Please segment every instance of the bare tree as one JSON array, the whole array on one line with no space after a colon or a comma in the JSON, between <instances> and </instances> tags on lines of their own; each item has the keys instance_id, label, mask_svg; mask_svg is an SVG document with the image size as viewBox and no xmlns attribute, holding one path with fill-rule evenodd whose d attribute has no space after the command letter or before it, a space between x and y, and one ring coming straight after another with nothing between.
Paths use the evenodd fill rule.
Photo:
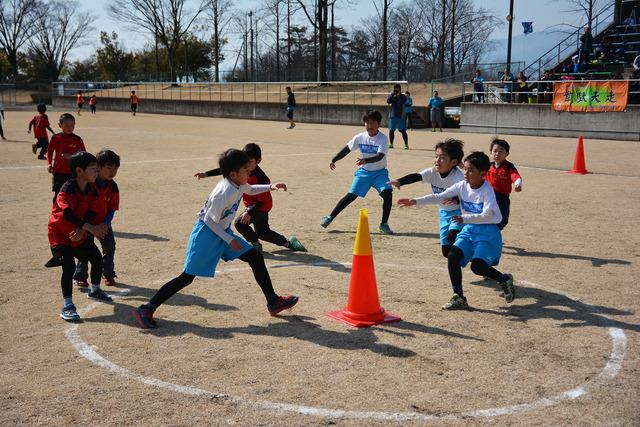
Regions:
<instances>
[{"instance_id":1,"label":"bare tree","mask_svg":"<svg viewBox=\"0 0 640 427\"><path fill-rule=\"evenodd\" d=\"M282 17L286 0L264 0L264 4L266 17L272 24L268 27L274 36L274 46L276 66L276 78L279 82L281 78L281 62L280 39L280 32Z\"/></svg>"},{"instance_id":2,"label":"bare tree","mask_svg":"<svg viewBox=\"0 0 640 427\"><path fill-rule=\"evenodd\" d=\"M221 57L221 47L224 36L225 30L231 19L230 15L231 9L231 2L228 0L209 0L208 7L209 16L213 25L213 34L212 38L213 44L214 68L214 76L215 82L220 82L219 72L219 68Z\"/></svg>"},{"instance_id":3,"label":"bare tree","mask_svg":"<svg viewBox=\"0 0 640 427\"><path fill-rule=\"evenodd\" d=\"M605 0L568 0L569 12L577 13L583 15L586 20L587 25L592 28L592 23L594 15L598 15L600 13L605 9L610 6L611 3Z\"/></svg>"},{"instance_id":4,"label":"bare tree","mask_svg":"<svg viewBox=\"0 0 640 427\"><path fill-rule=\"evenodd\" d=\"M318 81L327 81L327 43L328 21L328 12L329 0L316 0L315 19L310 16L304 1L302 0L297 0L308 19L318 34L319 42L319 48L317 68L317 77Z\"/></svg>"},{"instance_id":5,"label":"bare tree","mask_svg":"<svg viewBox=\"0 0 640 427\"><path fill-rule=\"evenodd\" d=\"M38 18L43 9L38 7L38 0L0 0L0 46L4 51L11 66L11 71L14 78L18 75L17 54L22 47L33 34L34 21Z\"/></svg>"},{"instance_id":6,"label":"bare tree","mask_svg":"<svg viewBox=\"0 0 640 427\"><path fill-rule=\"evenodd\" d=\"M386 80L388 72L388 23L389 19L390 7L394 0L381 0L380 6L375 0L371 0L375 8L379 18L382 20L382 80Z\"/></svg>"},{"instance_id":7,"label":"bare tree","mask_svg":"<svg viewBox=\"0 0 640 427\"><path fill-rule=\"evenodd\" d=\"M390 22L395 34L395 39L396 43L391 43L397 45L396 53L397 67L397 80L406 79L408 67L418 58L414 50L414 45L421 31L425 10L413 3L401 3L390 15ZM394 41L393 36L389 40Z\"/></svg>"},{"instance_id":8,"label":"bare tree","mask_svg":"<svg viewBox=\"0 0 640 427\"><path fill-rule=\"evenodd\" d=\"M79 12L79 2L56 0L46 4L47 9L46 13L40 13L33 24L33 36L29 41L30 46L36 54L40 56L49 71L49 75L52 81L57 80L66 64L69 52L94 29L88 24L94 20L89 12Z\"/></svg>"},{"instance_id":9,"label":"bare tree","mask_svg":"<svg viewBox=\"0 0 640 427\"><path fill-rule=\"evenodd\" d=\"M198 18L207 8L210 0L197 0L195 9L189 10L185 8L187 0L113 0L106 9L114 19L130 24L137 29L142 28L148 31L166 49L167 53L171 82L175 81L176 73L176 53L178 46Z\"/></svg>"}]
</instances>

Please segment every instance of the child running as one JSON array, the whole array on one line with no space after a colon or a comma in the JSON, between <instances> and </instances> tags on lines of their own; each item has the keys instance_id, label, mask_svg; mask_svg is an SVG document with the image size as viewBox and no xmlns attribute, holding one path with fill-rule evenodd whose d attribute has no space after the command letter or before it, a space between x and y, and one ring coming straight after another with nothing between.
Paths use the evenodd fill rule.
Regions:
<instances>
[{"instance_id":1,"label":"child running","mask_svg":"<svg viewBox=\"0 0 640 427\"><path fill-rule=\"evenodd\" d=\"M63 113L59 119L59 126L63 132L53 135L46 152L47 168L48 172L53 174L52 187L54 194L53 198L54 202L61 187L65 182L72 178L72 172L69 166L69 158L75 153L81 151L86 151L83 141L79 136L73 133L75 126L75 119L73 115L68 113Z\"/></svg>"},{"instance_id":2,"label":"child running","mask_svg":"<svg viewBox=\"0 0 640 427\"><path fill-rule=\"evenodd\" d=\"M37 158L44 161L46 158L45 154L49 144L49 140L47 130L49 130L53 136L55 133L51 128L46 111L47 109L45 103L40 103L37 107L38 114L31 120L29 124L28 132L30 135L32 127L34 128L34 136L38 142L32 145L32 151L35 156L38 148L41 148Z\"/></svg>"},{"instance_id":3,"label":"child running","mask_svg":"<svg viewBox=\"0 0 640 427\"><path fill-rule=\"evenodd\" d=\"M236 219L235 226L238 231L251 245L261 252L263 248L260 239L289 249L293 251L306 251L306 249L296 237L292 236L288 239L269 228L269 213L273 205L272 197L269 191L256 195L243 194L243 202L246 208L244 212ZM258 165L261 161L261 150L258 144L249 143L241 150L250 158L250 168L251 174L247 183L251 185L258 184L262 185L271 183L270 179ZM193 175L199 179L206 177L222 175L219 167L205 172L199 172ZM253 222L255 230L250 227Z\"/></svg>"},{"instance_id":4,"label":"child running","mask_svg":"<svg viewBox=\"0 0 640 427\"><path fill-rule=\"evenodd\" d=\"M522 179L516 167L510 162L506 160L509 154L510 146L504 139L495 138L491 140L490 153L493 160L486 176L487 181L491 184L495 192L496 200L502 216L502 220L498 224L498 228L501 230L505 228L508 222L510 211L510 195L513 183L515 192L522 192Z\"/></svg>"},{"instance_id":5,"label":"child running","mask_svg":"<svg viewBox=\"0 0 640 427\"><path fill-rule=\"evenodd\" d=\"M281 189L286 190L286 185L282 183L266 185L247 185L250 173L250 158L240 150L229 149L220 156L219 165L223 178L215 187L204 204L193 227L186 252L183 272L177 277L163 285L150 301L134 310L134 314L141 327L147 329L156 328L157 324L153 316L158 307L172 296L191 283L196 276L214 277L217 264L220 260L229 261L238 258L248 263L252 270L256 281L261 288L266 299L268 312L274 317L283 310L292 308L298 301L298 296L278 296L274 290L262 254L241 238L237 237L230 228L243 194L255 195L263 192Z\"/></svg>"},{"instance_id":6,"label":"child running","mask_svg":"<svg viewBox=\"0 0 640 427\"><path fill-rule=\"evenodd\" d=\"M356 165L359 166L354 175L354 179L348 192L337 204L329 215L322 218L321 226L325 228L329 226L336 216L358 197L365 197L370 188L375 188L383 200L383 212L379 231L385 234L394 234L388 224L392 203L392 187L388 184L389 178L387 167L387 156L388 148L387 137L382 133L378 131L382 117L380 112L371 109L363 117L365 131L354 136L347 144L332 160L329 166L332 171L336 169L335 163L346 156L352 151L360 149L361 157L356 158Z\"/></svg>"},{"instance_id":7,"label":"child running","mask_svg":"<svg viewBox=\"0 0 640 427\"><path fill-rule=\"evenodd\" d=\"M130 108L132 112L132 115L135 116L137 111L138 101L138 97L136 94L135 90L133 90L132 92L131 90L130 101Z\"/></svg>"},{"instance_id":8,"label":"child running","mask_svg":"<svg viewBox=\"0 0 640 427\"><path fill-rule=\"evenodd\" d=\"M506 302L511 303L515 297L515 291L512 274L504 274L492 267L498 264L502 249L502 240L500 231L496 226L502 219L495 198L494 191L484 177L489 169L490 163L488 156L481 152L473 152L464 159L464 180L453 185L441 193L428 195L414 199L399 199L398 204L403 207L427 204L433 204L455 197L459 198L462 215L452 217L454 221L464 224L448 254L448 270L454 294L450 300L441 307L445 310L466 309L468 305L462 286L462 268L471 260L471 269L475 274L493 279L499 282Z\"/></svg>"},{"instance_id":9,"label":"child running","mask_svg":"<svg viewBox=\"0 0 640 427\"><path fill-rule=\"evenodd\" d=\"M433 194L439 194L456 183L464 181L464 175L458 167L462 162L464 156L463 147L464 143L458 139L447 138L444 142L440 142L435 145L434 167L426 169L419 173L413 173L388 183L399 189L402 185L406 185L421 181L425 184L430 185ZM443 256L448 257L451 247L462 227L461 223L453 221L454 217L461 215L458 198L445 199L439 203L440 231L440 243Z\"/></svg>"},{"instance_id":10,"label":"child running","mask_svg":"<svg viewBox=\"0 0 640 427\"><path fill-rule=\"evenodd\" d=\"M96 158L92 154L84 152L77 152L70 158L69 163L72 176L61 188L52 208L51 214L48 224L48 236L53 258L44 266L49 267L62 266L61 286L64 303L59 317L68 321L79 321L80 317L72 300L72 278L76 267L74 258L91 263L91 288L88 293L89 298L107 302L111 302L112 298L100 288L100 280L102 272L102 257L92 238L88 237L87 232L100 239L104 239L107 228L105 224L92 225L90 220L95 213L93 210L98 196L92 184L96 180L98 169Z\"/></svg>"},{"instance_id":11,"label":"child running","mask_svg":"<svg viewBox=\"0 0 640 427\"><path fill-rule=\"evenodd\" d=\"M85 101L83 96L82 91L79 90L76 96L76 102L78 109L77 113L79 117L81 115L81 111L83 107Z\"/></svg>"},{"instance_id":12,"label":"child running","mask_svg":"<svg viewBox=\"0 0 640 427\"><path fill-rule=\"evenodd\" d=\"M103 224L106 226L106 233L104 237L100 239L102 250L102 275L105 286L111 286L115 285L114 254L115 256L116 243L111 223L114 217L115 213L119 208L119 190L117 185L113 179L117 174L120 164L120 157L114 152L110 150L102 150L96 156L99 171L94 186L98 195L98 199L95 205L94 210L95 215L91 222L96 225ZM89 286L88 282L87 261L78 261L74 276L74 284L79 287L84 288Z\"/></svg>"}]
</instances>

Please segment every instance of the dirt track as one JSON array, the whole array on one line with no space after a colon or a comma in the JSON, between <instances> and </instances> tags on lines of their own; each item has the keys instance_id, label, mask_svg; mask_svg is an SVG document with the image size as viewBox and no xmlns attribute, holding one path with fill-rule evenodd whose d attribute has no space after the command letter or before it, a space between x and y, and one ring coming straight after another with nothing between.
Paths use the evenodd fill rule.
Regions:
<instances>
[{"instance_id":1,"label":"dirt track","mask_svg":"<svg viewBox=\"0 0 640 427\"><path fill-rule=\"evenodd\" d=\"M325 317L325 312L345 306L350 269L338 263L350 263L358 209L368 207L372 230L376 230L382 202L374 193L353 203L326 231L318 224L348 188L354 168L355 155L340 161L334 173L327 167L332 156L361 128L303 123L290 132L283 123L104 112L79 117L76 129L91 152L109 146L122 156L123 163L116 179L121 190L121 211L116 214L118 291L130 290L111 305L91 305L83 293L73 290L79 309L92 307L76 330L60 319L59 271L42 267L50 255L46 233L51 198L49 174L30 152L31 136L24 133L32 113L7 111L5 133L11 141L0 142L0 176L6 188L0 195L1 266L0 329L0 423L39 425L195 425L389 425L379 413L410 413L447 419L432 424L585 425L638 425L640 421L639 307L640 201L637 143L585 140L589 176L576 176L560 172L571 167L576 140L509 136L511 156L524 178L524 192L512 196L512 212L499 268L516 276L519 297L509 306L497 294L497 287L463 270L464 289L474 310L450 313L439 310L451 293L437 238L436 208L393 209L390 222L396 236L371 235L382 305L405 321L359 331ZM221 273L214 279L199 279L157 311L160 328L148 334L135 326L130 311L181 270L187 238L196 214L216 180L195 180L192 173L213 167L218 152L254 141L262 145L263 167L272 180L286 181L290 191L273 193L272 229L298 236L310 253L296 254L265 244L267 262L277 291L301 296L297 309L279 318L269 318L257 285L241 261L219 266ZM410 132L411 151L394 150L388 159L393 178L431 166L432 148L437 139L453 135L466 141L466 152L488 149L489 135ZM78 338L105 359L135 375L231 396L222 398L192 396L146 384L96 365L76 351L68 337ZM271 402L335 410L377 412L371 418L336 412L308 415L263 403ZM428 193L420 183L395 191L394 199ZM586 393L577 399L552 399L581 386ZM499 417L478 411L495 408L507 408ZM428 424L430 420L404 420L395 425ZM620 372L602 370L621 359ZM539 404L552 398L550 407Z\"/></svg>"}]
</instances>

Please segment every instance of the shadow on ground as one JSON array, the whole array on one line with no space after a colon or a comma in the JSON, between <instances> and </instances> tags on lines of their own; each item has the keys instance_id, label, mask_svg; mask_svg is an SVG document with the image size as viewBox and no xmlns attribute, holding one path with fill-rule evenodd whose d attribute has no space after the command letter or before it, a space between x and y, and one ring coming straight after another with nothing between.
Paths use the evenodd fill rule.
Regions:
<instances>
[{"instance_id":1,"label":"shadow on ground","mask_svg":"<svg viewBox=\"0 0 640 427\"><path fill-rule=\"evenodd\" d=\"M610 264L630 265L632 263L626 260L601 258L593 257L589 257L577 255L545 252L532 252L522 248L510 246L503 246L504 254L527 257L556 258L591 261L593 267L599 267L603 265Z\"/></svg>"},{"instance_id":2,"label":"shadow on ground","mask_svg":"<svg viewBox=\"0 0 640 427\"><path fill-rule=\"evenodd\" d=\"M132 233L128 232L114 231L114 237L118 238L127 239L141 239L153 241L157 241L164 242L169 241L169 239L165 237L153 235L154 234L138 233Z\"/></svg>"}]
</instances>

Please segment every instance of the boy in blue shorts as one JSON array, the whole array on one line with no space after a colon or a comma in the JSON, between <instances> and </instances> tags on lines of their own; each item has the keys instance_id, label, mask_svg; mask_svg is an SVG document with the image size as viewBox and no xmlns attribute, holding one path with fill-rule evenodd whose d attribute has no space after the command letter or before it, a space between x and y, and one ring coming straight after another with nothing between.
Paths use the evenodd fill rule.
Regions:
<instances>
[{"instance_id":1,"label":"boy in blue shorts","mask_svg":"<svg viewBox=\"0 0 640 427\"><path fill-rule=\"evenodd\" d=\"M322 218L321 226L325 228L335 219L337 215L358 197L365 197L370 188L375 188L383 199L383 210L382 219L378 230L385 234L394 234L388 224L388 220L392 205L392 187L388 184L389 179L386 156L388 151L387 138L383 133L379 132L379 128L382 117L380 112L373 110L367 112L363 117L365 131L353 137L349 142L332 160L329 166L331 170L335 170L335 163L346 156L353 150L360 150L362 156L357 158L356 163L359 167L354 174L354 179L348 193L340 200L330 214Z\"/></svg>"},{"instance_id":2,"label":"boy in blue shorts","mask_svg":"<svg viewBox=\"0 0 640 427\"><path fill-rule=\"evenodd\" d=\"M493 268L499 261L502 249L502 239L497 224L502 220L493 189L484 177L491 165L488 156L481 152L473 152L464 159L464 181L458 182L439 194L433 194L414 199L399 199L398 204L404 207L442 202L444 199L459 198L462 215L452 217L454 221L464 224L448 255L448 270L454 294L448 303L441 306L444 310L467 309L468 304L463 292L461 268L471 261L471 269L475 274L493 279L500 283L507 303L511 303L515 297L515 291L512 274L504 274Z\"/></svg>"},{"instance_id":3,"label":"boy in blue shorts","mask_svg":"<svg viewBox=\"0 0 640 427\"><path fill-rule=\"evenodd\" d=\"M134 311L134 315L141 327L145 329L157 328L157 324L153 317L155 310L169 298L193 282L195 276L214 277L216 267L220 260L229 261L237 258L248 263L252 270L257 283L261 288L267 301L267 307L270 314L275 316L282 311L293 307L299 301L297 296L278 296L274 290L262 254L241 238L235 235L230 229L243 194L256 194L286 188L284 183L264 185L247 185L250 174L250 160L246 154L236 149L229 149L220 156L219 165L224 178L216 185L198 214L198 218L193 228L189 239L183 271L180 275L163 285L148 303L142 305Z\"/></svg>"},{"instance_id":4,"label":"boy in blue shorts","mask_svg":"<svg viewBox=\"0 0 640 427\"><path fill-rule=\"evenodd\" d=\"M458 167L462 162L464 156L463 147L464 143L458 139L447 138L444 142L440 142L435 145L434 167L426 169L419 173L413 173L389 182L393 186L399 189L402 185L406 185L421 181L425 184L430 185L433 194L439 194L456 183L464 181L464 175ZM461 215L458 198L454 198L444 200L439 203L440 229L440 241L443 257L448 257L451 247L462 227L461 223L453 221L453 217Z\"/></svg>"},{"instance_id":5,"label":"boy in blue shorts","mask_svg":"<svg viewBox=\"0 0 640 427\"><path fill-rule=\"evenodd\" d=\"M409 149L408 142L408 136L406 130L406 125L405 106L407 98L401 91L401 86L395 83L393 92L387 97L387 104L390 104L389 118L389 122L388 126L389 130L389 142L390 140L389 148L394 148L394 132L396 127L402 135L405 145L404 149Z\"/></svg>"}]
</instances>

